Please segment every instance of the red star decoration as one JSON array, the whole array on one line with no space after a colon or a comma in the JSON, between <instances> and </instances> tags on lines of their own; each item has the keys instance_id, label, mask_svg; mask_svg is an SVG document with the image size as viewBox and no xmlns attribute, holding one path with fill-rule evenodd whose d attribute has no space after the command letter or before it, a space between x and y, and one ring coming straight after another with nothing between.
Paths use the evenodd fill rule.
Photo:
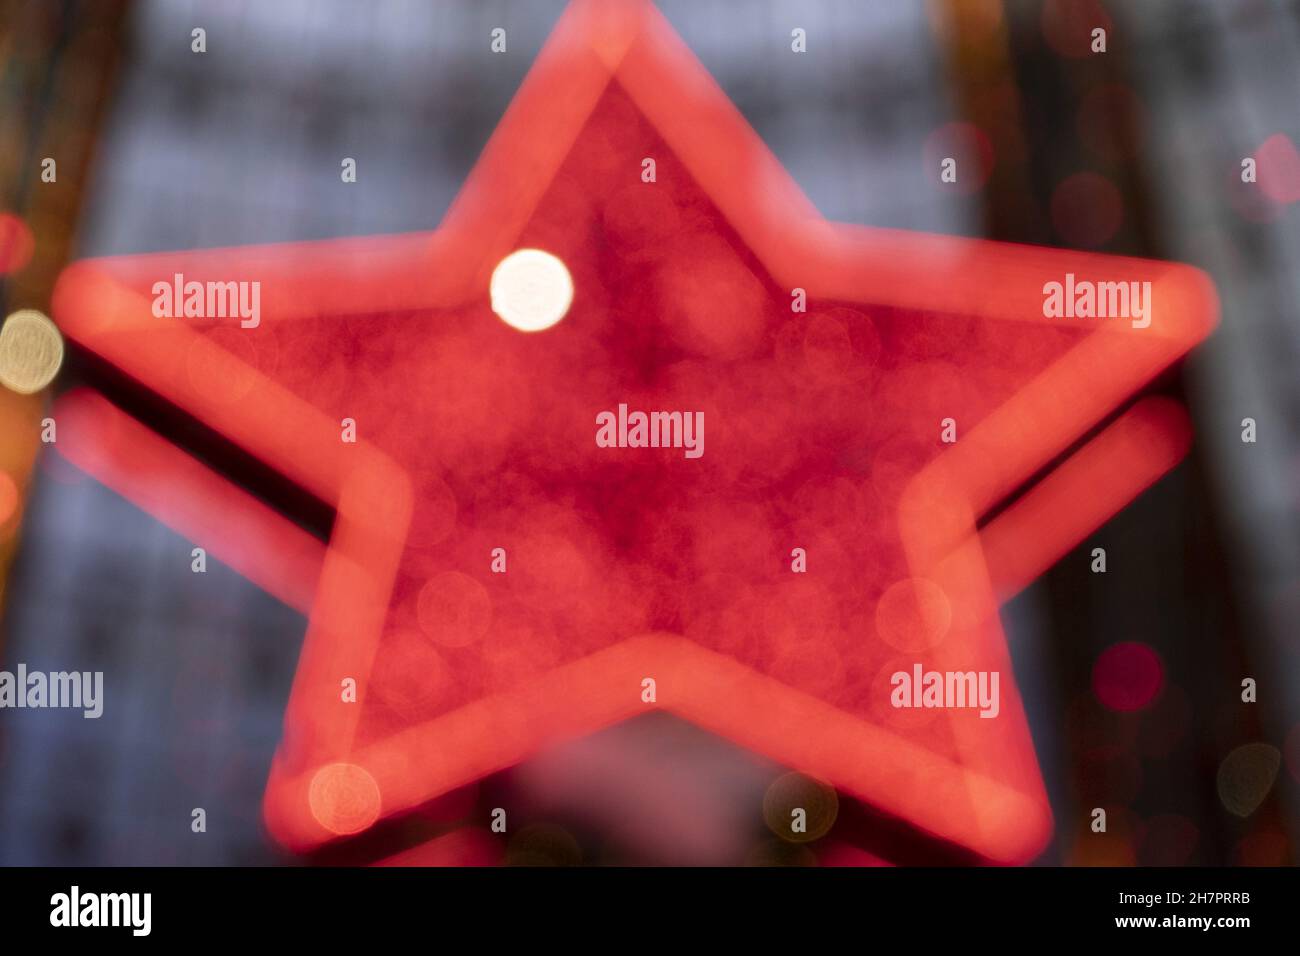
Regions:
<instances>
[{"instance_id":1,"label":"red star decoration","mask_svg":"<svg viewBox=\"0 0 1300 956\"><path fill-rule=\"evenodd\" d=\"M67 333L337 510L327 548L91 393L73 393L59 405L61 451L311 617L264 806L268 827L285 846L308 850L519 762L545 745L660 707L996 861L1027 860L1049 838L1052 821L997 614L997 600L1025 584L1182 457L1189 439L1185 415L1170 401L1143 400L1095 432L1140 387L1209 333L1217 311L1209 280L1182 265L834 224L822 218L651 4L635 0L576 0L561 20L441 226L432 233L90 260L70 266L56 290L55 316ZM577 293L567 317L545 332L521 333L494 315L487 290L494 266L518 248L544 248L567 264ZM1153 323L1144 329L1119 320L1043 319L1043 285L1070 272L1080 281L1151 281ZM152 286L179 273L191 281L260 281L263 322L252 330L230 320L155 319ZM919 663L927 670L999 672L1000 714L892 707L890 675ZM622 403L633 409L703 411L706 451L596 447L596 414ZM490 571L492 549L506 549L508 572ZM940 442L942 419L955 419L957 442ZM359 703L340 700L346 678L358 682ZM359 441L340 441L342 419L354 419ZM806 550L807 573L792 572L792 549ZM792 312L793 289L805 290L808 312ZM656 160L657 182L641 181L645 157Z\"/></svg>"}]
</instances>

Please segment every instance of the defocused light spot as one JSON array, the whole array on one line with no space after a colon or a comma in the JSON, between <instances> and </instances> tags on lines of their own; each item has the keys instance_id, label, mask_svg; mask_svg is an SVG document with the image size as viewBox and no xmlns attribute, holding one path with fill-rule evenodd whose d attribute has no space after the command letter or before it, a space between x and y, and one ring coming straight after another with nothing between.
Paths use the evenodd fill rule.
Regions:
<instances>
[{"instance_id":1,"label":"defocused light spot","mask_svg":"<svg viewBox=\"0 0 1300 956\"><path fill-rule=\"evenodd\" d=\"M0 275L20 270L29 262L34 250L34 239L28 226L21 218L9 213L0 213Z\"/></svg>"},{"instance_id":2,"label":"defocused light spot","mask_svg":"<svg viewBox=\"0 0 1300 956\"><path fill-rule=\"evenodd\" d=\"M485 587L476 580L461 572L445 571L432 576L422 588L417 600L417 618L421 630L436 643L451 647L462 647L477 641L487 630L492 620L492 600Z\"/></svg>"},{"instance_id":3,"label":"defocused light spot","mask_svg":"<svg viewBox=\"0 0 1300 956\"><path fill-rule=\"evenodd\" d=\"M823 312L795 316L785 322L778 331L774 345L774 356L783 374L795 385L808 388L822 388L858 382L874 374L882 349L880 336L870 318L856 310L836 307Z\"/></svg>"},{"instance_id":4,"label":"defocused light spot","mask_svg":"<svg viewBox=\"0 0 1300 956\"><path fill-rule=\"evenodd\" d=\"M354 834L369 828L379 816L381 799L378 785L370 773L359 765L348 763L333 763L320 768L312 778L308 798L311 812L316 821L329 832L340 835Z\"/></svg>"},{"instance_id":5,"label":"defocused light spot","mask_svg":"<svg viewBox=\"0 0 1300 956\"><path fill-rule=\"evenodd\" d=\"M838 795L832 787L804 774L792 772L782 775L768 787L763 800L763 814L766 825L782 840L795 843L811 842L824 836L832 827L838 815ZM793 825L801 811L799 829Z\"/></svg>"},{"instance_id":6,"label":"defocused light spot","mask_svg":"<svg viewBox=\"0 0 1300 956\"><path fill-rule=\"evenodd\" d=\"M1261 189L1258 182L1242 182L1242 168L1234 161L1226 164L1225 177L1225 190L1228 198L1235 211L1244 219L1253 223L1265 223L1275 221L1280 215L1283 207L1268 197ZM1235 267L1242 268L1239 260Z\"/></svg>"},{"instance_id":7,"label":"defocused light spot","mask_svg":"<svg viewBox=\"0 0 1300 956\"><path fill-rule=\"evenodd\" d=\"M1108 44L1113 30L1113 22L1099 0L1046 0L1042 9L1042 30L1049 45L1060 55L1072 58L1082 58L1092 54L1092 31L1097 28L1106 29Z\"/></svg>"},{"instance_id":8,"label":"defocused light spot","mask_svg":"<svg viewBox=\"0 0 1300 956\"><path fill-rule=\"evenodd\" d=\"M987 43L1003 23L1003 8L1000 0L966 0L960 3L952 3L947 0L927 0L926 9L932 31L947 44L964 44L975 49Z\"/></svg>"},{"instance_id":9,"label":"defocused light spot","mask_svg":"<svg viewBox=\"0 0 1300 956\"><path fill-rule=\"evenodd\" d=\"M23 309L10 314L0 331L0 383L19 394L32 394L43 389L54 379L63 361L64 347L60 333L52 321L38 311Z\"/></svg>"},{"instance_id":10,"label":"defocused light spot","mask_svg":"<svg viewBox=\"0 0 1300 956\"><path fill-rule=\"evenodd\" d=\"M764 284L738 255L726 239L710 231L699 229L673 237L673 258L654 271L651 307L659 311L665 323L679 343L696 354L725 359L734 359L752 354L760 347L773 313L773 303Z\"/></svg>"},{"instance_id":11,"label":"defocused light spot","mask_svg":"<svg viewBox=\"0 0 1300 956\"><path fill-rule=\"evenodd\" d=\"M512 579L516 589L516 595L531 595L548 601L554 607L571 605L586 593L593 572L583 552L568 539L557 534L543 533L536 536L521 537L516 548L517 556Z\"/></svg>"},{"instance_id":12,"label":"defocused light spot","mask_svg":"<svg viewBox=\"0 0 1300 956\"><path fill-rule=\"evenodd\" d=\"M978 191L986 184L994 166L994 150L988 136L976 125L966 122L957 122L940 126L927 136L922 151L924 176L929 180L940 184L945 189L964 194ZM956 159L956 182L942 183L940 179L941 163L948 158Z\"/></svg>"},{"instance_id":13,"label":"defocused light spot","mask_svg":"<svg viewBox=\"0 0 1300 956\"><path fill-rule=\"evenodd\" d=\"M876 628L880 637L893 647L906 652L925 650L937 646L947 634L952 618L952 609L948 598L943 589L933 582L922 578L910 578L894 583L884 592L876 608Z\"/></svg>"},{"instance_id":14,"label":"defocused light spot","mask_svg":"<svg viewBox=\"0 0 1300 956\"><path fill-rule=\"evenodd\" d=\"M1159 656L1147 645L1136 642L1121 642L1108 648L1099 655L1092 674L1092 687L1099 701L1110 709L1123 712L1134 711L1148 706L1159 694L1164 682L1164 670Z\"/></svg>"},{"instance_id":15,"label":"defocused light spot","mask_svg":"<svg viewBox=\"0 0 1300 956\"><path fill-rule=\"evenodd\" d=\"M1252 743L1237 747L1221 763L1217 777L1217 785L1219 796L1227 810L1237 816L1245 818L1255 812L1263 802L1274 785L1281 763L1281 753L1276 747L1262 743Z\"/></svg>"},{"instance_id":16,"label":"defocused light spot","mask_svg":"<svg viewBox=\"0 0 1300 956\"><path fill-rule=\"evenodd\" d=\"M411 630L387 635L374 664L371 684L392 710L408 719L428 708L440 696L446 681L446 666L441 656L421 634Z\"/></svg>"},{"instance_id":17,"label":"defocused light spot","mask_svg":"<svg viewBox=\"0 0 1300 956\"><path fill-rule=\"evenodd\" d=\"M0 472L0 526L2 526L16 513L19 500L19 492L13 479L8 473Z\"/></svg>"},{"instance_id":18,"label":"defocused light spot","mask_svg":"<svg viewBox=\"0 0 1300 956\"><path fill-rule=\"evenodd\" d=\"M1093 172L1081 172L1073 175L1062 181L1053 192L1051 200L1051 220L1056 233L1070 245L1082 248L1094 248L1102 246L1114 237L1123 219L1123 204L1119 191L1109 179Z\"/></svg>"},{"instance_id":19,"label":"defocused light spot","mask_svg":"<svg viewBox=\"0 0 1300 956\"><path fill-rule=\"evenodd\" d=\"M431 469L419 469L412 477L416 505L411 521L407 542L409 547L421 552L436 551L437 547L455 528L459 506L454 493L438 471Z\"/></svg>"},{"instance_id":20,"label":"defocused light spot","mask_svg":"<svg viewBox=\"0 0 1300 956\"><path fill-rule=\"evenodd\" d=\"M493 311L510 326L523 332L535 332L549 328L565 317L572 303L575 288L569 270L558 257L539 249L520 249L505 257L495 268L490 281L490 297Z\"/></svg>"},{"instance_id":21,"label":"defocused light spot","mask_svg":"<svg viewBox=\"0 0 1300 956\"><path fill-rule=\"evenodd\" d=\"M1268 198L1279 204L1285 204L1300 201L1300 152L1285 134L1279 133L1268 138L1255 152L1259 188Z\"/></svg>"}]
</instances>

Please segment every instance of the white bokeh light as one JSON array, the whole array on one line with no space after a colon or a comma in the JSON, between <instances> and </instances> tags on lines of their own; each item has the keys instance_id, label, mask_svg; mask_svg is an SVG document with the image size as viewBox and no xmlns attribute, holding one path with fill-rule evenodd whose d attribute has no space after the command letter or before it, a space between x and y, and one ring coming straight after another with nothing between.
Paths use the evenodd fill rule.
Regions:
<instances>
[{"instance_id":1,"label":"white bokeh light","mask_svg":"<svg viewBox=\"0 0 1300 956\"><path fill-rule=\"evenodd\" d=\"M490 282L491 305L494 312L511 327L526 332L536 332L549 328L565 317L572 303L574 292L573 280L563 261L550 253L537 249L519 249L503 258L493 271Z\"/></svg>"}]
</instances>

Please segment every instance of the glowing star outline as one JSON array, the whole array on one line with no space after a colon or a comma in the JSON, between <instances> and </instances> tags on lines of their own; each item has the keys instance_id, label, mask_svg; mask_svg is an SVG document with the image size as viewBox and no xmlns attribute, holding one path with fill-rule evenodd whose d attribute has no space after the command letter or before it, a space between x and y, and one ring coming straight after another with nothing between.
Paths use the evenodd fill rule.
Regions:
<instances>
[{"instance_id":1,"label":"glowing star outline","mask_svg":"<svg viewBox=\"0 0 1300 956\"><path fill-rule=\"evenodd\" d=\"M962 667L973 651L1012 672L997 618L997 599L1023 585L1180 459L1190 439L1185 414L1172 402L1148 399L1130 408L977 531L977 522L1107 418L1132 394L1208 334L1218 315L1213 286L1187 266L837 224L823 220L649 0L575 0L563 15L440 227L432 233L366 239L361 262L356 239L85 261L68 267L56 290L54 314L69 334L337 510L327 549L90 393L70 394L59 408L63 453L182 531L201 530L235 554L235 569L309 613L308 630L264 804L265 821L278 842L307 850L517 763L557 736L583 734L645 711L636 689L649 666L658 681L658 706L996 861L1028 860L1051 836L1051 816L1018 693L1010 686L998 722L951 722L962 761L951 760L676 634L644 633L555 668L547 678L584 693L554 693L537 682L493 694L354 752L359 708L337 706L339 676L371 673L416 495L402 466L366 440L341 445L337 422L280 385L248 358L177 322L160 327L141 292L158 276L261 280L264 314L279 321L373 311L376 294L388 310L446 308L483 298L494 266L511 251L605 89L616 81L775 281L818 299L957 314L996 321L1042 322L1042 280L1070 271L1083 280L1152 280L1161 314L1148 330L1097 327L911 480L898 507L898 526L913 578L946 594L962 638L926 652L928 668ZM158 473L226 506L205 517L152 490ZM234 548L232 524L287 552L290 566ZM1094 465L1121 449L1133 468L1096 486ZM1024 531L1065 502L1070 511L1026 548ZM79 441L77 435L107 428L121 441ZM200 387L190 372L197 364L222 392ZM132 460L144 453L155 470L153 480ZM300 583L320 567L314 590Z\"/></svg>"}]
</instances>

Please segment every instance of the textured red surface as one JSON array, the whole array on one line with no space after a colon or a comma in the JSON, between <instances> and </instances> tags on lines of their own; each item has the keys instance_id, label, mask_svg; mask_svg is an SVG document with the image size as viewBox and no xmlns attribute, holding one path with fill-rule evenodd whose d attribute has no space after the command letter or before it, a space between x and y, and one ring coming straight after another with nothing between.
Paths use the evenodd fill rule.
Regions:
<instances>
[{"instance_id":1,"label":"textured red surface","mask_svg":"<svg viewBox=\"0 0 1300 956\"><path fill-rule=\"evenodd\" d=\"M1210 330L1217 308L1208 280L1185 266L830 224L821 218L651 5L595 0L572 4L441 227L435 233L86 261L69 268L56 293L56 320L70 334L338 509L331 542L321 555L285 522L89 394L65 400L59 443L67 455L187 533L205 532L248 577L310 611L310 623L266 800L267 824L284 844L303 850L401 812L522 759L551 742L661 707L998 861L1028 859L1050 835L1051 819L997 615L997 597L1015 590L1182 457L1187 423L1171 403L1139 403L1022 498L1007 498ZM486 279L502 256L519 247L545 248L568 264L577 292L569 316L543 333L517 333L490 311ZM1154 322L1141 330L1122 320L1043 319L1043 284L1069 272L1082 279L1153 282ZM919 662L928 669L1001 672L1001 714L891 708L889 675ZM150 286L179 272L189 280L260 280L263 323L153 318ZM595 415L622 402L635 409L703 411L706 451L597 448ZM218 526L236 521L258 530L268 554ZM956 419L957 444L939 442L941 419ZM791 573L791 549L807 549L807 574ZM340 442L341 419L357 421L358 444ZM506 548L509 572L491 573L490 552ZM359 703L340 701L341 680L357 680ZM642 158L656 159L657 182L640 181ZM791 312L793 288L807 291L808 312ZM976 528L990 509L1001 509L985 540ZM654 705L641 699L645 677L658 682ZM132 465L147 448L153 481Z\"/></svg>"}]
</instances>

